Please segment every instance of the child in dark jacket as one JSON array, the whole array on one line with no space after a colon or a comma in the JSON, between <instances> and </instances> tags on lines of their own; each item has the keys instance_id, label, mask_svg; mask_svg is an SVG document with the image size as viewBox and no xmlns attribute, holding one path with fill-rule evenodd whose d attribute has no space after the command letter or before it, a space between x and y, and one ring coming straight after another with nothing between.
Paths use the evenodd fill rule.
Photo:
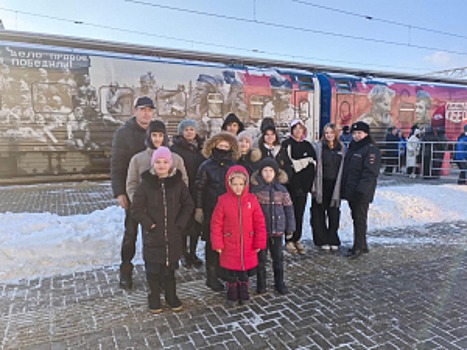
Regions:
<instances>
[{"instance_id":1,"label":"child in dark jacket","mask_svg":"<svg viewBox=\"0 0 467 350\"><path fill-rule=\"evenodd\" d=\"M267 233L268 237L266 249L260 251L258 254L259 263L257 271L257 293L262 294L266 292L266 273L267 251L268 249L272 258L275 289L281 294L288 294L288 289L284 281L283 254L282 247L284 234L292 235L296 228L293 204L290 196L286 188L283 184L288 182L286 172L280 169L277 163L273 158L267 157L260 162L258 171L254 173L251 180L252 184L251 192L256 195L263 211L265 217Z\"/></svg>"},{"instance_id":2,"label":"child in dark jacket","mask_svg":"<svg viewBox=\"0 0 467 350\"><path fill-rule=\"evenodd\" d=\"M142 225L143 231L143 256L150 292L148 296L149 310L155 314L162 312L160 293L161 286L165 286L165 298L172 311L182 311L182 304L176 294L176 288L175 271L178 267L178 262L182 254L182 234L194 210L194 205L186 185L182 180L181 173L174 170L172 155L167 147L161 146L153 153L151 161L152 168L142 174L142 180L135 192L131 209L131 213L134 219Z\"/></svg>"},{"instance_id":3,"label":"child in dark jacket","mask_svg":"<svg viewBox=\"0 0 467 350\"><path fill-rule=\"evenodd\" d=\"M226 175L225 181L227 192L219 197L217 204L212 215L211 226L211 239L212 249L219 253L220 266L226 270L227 280L227 305L232 306L239 301L242 305L249 301L248 276L258 265L257 252L266 247L266 230L264 218L261 208L255 196L249 192L248 172L244 167L236 165L230 168Z\"/></svg>"}]
</instances>

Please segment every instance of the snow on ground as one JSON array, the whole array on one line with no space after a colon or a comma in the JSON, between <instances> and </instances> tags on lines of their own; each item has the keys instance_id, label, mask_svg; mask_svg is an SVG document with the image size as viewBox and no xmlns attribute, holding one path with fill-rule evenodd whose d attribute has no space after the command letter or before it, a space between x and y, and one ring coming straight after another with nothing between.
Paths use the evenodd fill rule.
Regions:
<instances>
[{"instance_id":1,"label":"snow on ground","mask_svg":"<svg viewBox=\"0 0 467 350\"><path fill-rule=\"evenodd\" d=\"M120 244L122 239L124 211L116 205L87 215L63 216L47 213L42 214L24 213L20 214L6 213L0 215L0 281L9 281L40 276L42 277L88 270L100 266L117 266L120 262ZM403 237L383 238L371 236L371 230L413 226L418 226L429 223L460 220L467 220L467 186L447 185L412 185L406 186L378 187L374 203L370 206L369 233L369 241L392 244L408 243ZM352 243L352 223L347 203L343 202L339 235L344 243ZM308 209L305 216L305 225L304 239L311 239ZM141 252L141 236L139 236L135 263L142 263ZM417 244L424 243L422 238ZM416 243L411 237L410 242Z\"/></svg>"}]
</instances>

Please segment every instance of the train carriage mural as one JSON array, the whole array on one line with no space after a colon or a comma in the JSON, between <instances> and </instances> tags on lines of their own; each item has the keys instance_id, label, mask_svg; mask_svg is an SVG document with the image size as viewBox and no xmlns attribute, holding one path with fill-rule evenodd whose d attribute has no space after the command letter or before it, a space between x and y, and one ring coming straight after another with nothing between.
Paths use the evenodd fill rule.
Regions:
<instances>
[{"instance_id":1,"label":"train carriage mural","mask_svg":"<svg viewBox=\"0 0 467 350\"><path fill-rule=\"evenodd\" d=\"M341 127L362 119L371 125L377 139L382 139L388 126L395 126L407 132L414 123L424 126L444 127L450 140L456 139L467 120L467 87L461 84L431 82L426 79L370 78L348 73L313 69L304 64L247 59L240 60L220 55L213 56L203 53L155 49L150 47L139 48L126 44L102 42L94 43L83 39L3 31L0 35L0 178L39 175L108 173L113 132L131 116L133 101L137 96L150 96L156 103L156 117L167 123L169 134L173 134L180 119L189 118L198 120L204 137L218 132L227 113L236 113L252 133L256 133L263 117L273 117L281 132L286 133L291 119L300 118L308 125L308 138L312 141L317 140L323 125L332 121Z\"/></svg>"}]
</instances>

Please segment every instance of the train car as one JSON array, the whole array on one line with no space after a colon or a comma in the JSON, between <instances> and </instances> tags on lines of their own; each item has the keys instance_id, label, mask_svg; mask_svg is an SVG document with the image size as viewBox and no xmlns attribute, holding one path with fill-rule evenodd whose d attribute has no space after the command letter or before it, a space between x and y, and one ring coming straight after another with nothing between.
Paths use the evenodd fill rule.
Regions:
<instances>
[{"instance_id":1,"label":"train car","mask_svg":"<svg viewBox=\"0 0 467 350\"><path fill-rule=\"evenodd\" d=\"M432 126L435 131L444 129L450 141L455 141L463 130L463 125L467 124L467 86L437 82L414 81L395 79L373 78L364 78L352 75L332 73L318 73L317 76L320 82L321 92L321 121L331 120L340 127L349 126L354 122L359 120L367 122L371 126L372 132L377 141L383 141L387 129L393 126L400 129L407 136L412 126L416 124L421 128Z\"/></svg>"},{"instance_id":2,"label":"train car","mask_svg":"<svg viewBox=\"0 0 467 350\"><path fill-rule=\"evenodd\" d=\"M152 52L146 49L137 53L121 52L125 45L115 46L118 50L105 48L102 44L84 45L78 40L63 40L59 45L46 38L36 42L21 42L32 36L24 35L12 40L0 40L0 94L1 100L0 123L0 177L108 172L113 132L131 116L133 100L140 96L149 96L156 102L156 117L164 121L168 127L169 134L174 133L179 122L185 118L198 119L205 137L219 131L226 113L234 113L242 119L247 129L256 132L263 117L273 117L280 130L286 130L292 119L301 118L308 126L310 140L316 138L319 131L319 97L313 93L318 80L313 73L299 70L231 64L226 56L223 63L191 53L189 59L172 57L162 51Z\"/></svg>"},{"instance_id":3,"label":"train car","mask_svg":"<svg viewBox=\"0 0 467 350\"><path fill-rule=\"evenodd\" d=\"M413 124L445 129L449 138L454 140L467 122L467 81L441 79L386 72L365 71L284 61L221 55L77 38L0 30L0 178L29 177L40 175L108 173L113 132L131 116L133 100L142 95L152 97L156 104L156 117L164 121L170 134L175 133L177 124L186 117L199 120L202 135L207 137L219 131L226 113L236 113L253 133L257 133L259 124L264 117L272 117L281 131L285 133L291 120L299 118L307 124L309 141L317 140L324 125L331 121L341 127L362 119L370 124L377 140L383 140L387 128L394 125L407 133Z\"/></svg>"}]
</instances>

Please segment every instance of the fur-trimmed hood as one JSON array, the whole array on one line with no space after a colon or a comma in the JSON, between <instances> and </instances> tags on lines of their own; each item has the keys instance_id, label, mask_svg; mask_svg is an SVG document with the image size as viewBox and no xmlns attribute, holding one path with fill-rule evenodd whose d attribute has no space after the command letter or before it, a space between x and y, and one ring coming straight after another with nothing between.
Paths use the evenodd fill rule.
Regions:
<instances>
[{"instance_id":1,"label":"fur-trimmed hood","mask_svg":"<svg viewBox=\"0 0 467 350\"><path fill-rule=\"evenodd\" d=\"M204 145L202 152L206 158L210 158L212 154L213 149L216 147L219 142L223 141L227 141L230 145L233 152L232 156L235 161L239 158L240 154L237 140L235 136L228 132L220 132L207 140Z\"/></svg>"},{"instance_id":2,"label":"fur-trimmed hood","mask_svg":"<svg viewBox=\"0 0 467 350\"><path fill-rule=\"evenodd\" d=\"M285 185L288 181L288 177L286 172L284 170L280 169L279 168L279 173L275 176L275 180L273 181L276 181L281 184ZM255 186L265 183L261 175L258 170L252 174L250 183Z\"/></svg>"}]
</instances>

